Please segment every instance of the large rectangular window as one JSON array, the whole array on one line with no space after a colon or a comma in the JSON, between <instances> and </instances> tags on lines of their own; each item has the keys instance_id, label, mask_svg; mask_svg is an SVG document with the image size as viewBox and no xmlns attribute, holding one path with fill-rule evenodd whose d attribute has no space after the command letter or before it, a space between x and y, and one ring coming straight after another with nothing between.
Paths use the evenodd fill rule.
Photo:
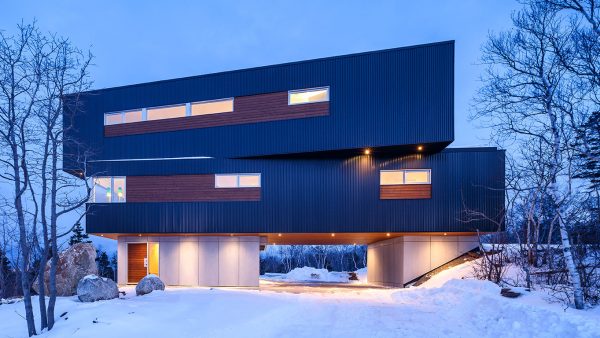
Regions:
<instances>
[{"instance_id":1,"label":"large rectangular window","mask_svg":"<svg viewBox=\"0 0 600 338\"><path fill-rule=\"evenodd\" d=\"M232 112L234 109L234 99L230 98L230 99L217 100L211 101L196 102L191 104L191 116L201 115L218 114L216 113Z\"/></svg>"},{"instance_id":2,"label":"large rectangular window","mask_svg":"<svg viewBox=\"0 0 600 338\"><path fill-rule=\"evenodd\" d=\"M177 106L172 106L153 108L147 108L147 121L154 120L169 119L171 118L186 117L186 105L175 105Z\"/></svg>"},{"instance_id":3,"label":"large rectangular window","mask_svg":"<svg viewBox=\"0 0 600 338\"><path fill-rule=\"evenodd\" d=\"M236 188L257 187L261 186L261 174L215 174L215 188Z\"/></svg>"},{"instance_id":4,"label":"large rectangular window","mask_svg":"<svg viewBox=\"0 0 600 338\"><path fill-rule=\"evenodd\" d=\"M322 87L320 88L315 88L299 90L293 90L288 92L288 105L292 105L312 103L329 101L329 87Z\"/></svg>"},{"instance_id":5,"label":"large rectangular window","mask_svg":"<svg viewBox=\"0 0 600 338\"><path fill-rule=\"evenodd\" d=\"M380 171L380 185L393 185L416 184L431 184L431 169L405 169L403 170L384 170Z\"/></svg>"},{"instance_id":6,"label":"large rectangular window","mask_svg":"<svg viewBox=\"0 0 600 338\"><path fill-rule=\"evenodd\" d=\"M126 202L126 177L95 177L92 179L93 183L91 201L94 203L115 203Z\"/></svg>"}]
</instances>

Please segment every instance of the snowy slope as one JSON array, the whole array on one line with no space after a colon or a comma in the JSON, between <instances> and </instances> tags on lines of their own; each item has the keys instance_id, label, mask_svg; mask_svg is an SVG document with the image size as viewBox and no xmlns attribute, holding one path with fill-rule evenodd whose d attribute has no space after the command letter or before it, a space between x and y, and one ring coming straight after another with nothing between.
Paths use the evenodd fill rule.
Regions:
<instances>
[{"instance_id":1,"label":"snowy slope","mask_svg":"<svg viewBox=\"0 0 600 338\"><path fill-rule=\"evenodd\" d=\"M128 295L122 299L81 304L76 297L58 298L57 313L68 312L65 319L59 319L54 329L43 337L264 337L513 337L600 337L600 309L581 311L570 309L564 311L560 304L551 304L543 299L543 294L534 292L517 299L510 299L499 296L500 288L489 282L459 279L470 272L469 266L461 265L441 273L419 287L404 289L371 289L341 288L329 293L293 293L237 289L172 288L136 298L132 287L124 288ZM22 303L0 305L0 337L22 337L26 336Z\"/></svg>"}]
</instances>

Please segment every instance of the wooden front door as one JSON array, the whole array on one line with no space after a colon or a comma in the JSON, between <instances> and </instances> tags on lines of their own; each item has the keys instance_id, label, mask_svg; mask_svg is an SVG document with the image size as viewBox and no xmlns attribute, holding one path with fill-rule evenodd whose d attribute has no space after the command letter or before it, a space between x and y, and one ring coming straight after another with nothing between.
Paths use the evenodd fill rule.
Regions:
<instances>
[{"instance_id":1,"label":"wooden front door","mask_svg":"<svg viewBox=\"0 0 600 338\"><path fill-rule=\"evenodd\" d=\"M128 243L128 284L134 284L138 283L141 279L147 275L147 243Z\"/></svg>"}]
</instances>

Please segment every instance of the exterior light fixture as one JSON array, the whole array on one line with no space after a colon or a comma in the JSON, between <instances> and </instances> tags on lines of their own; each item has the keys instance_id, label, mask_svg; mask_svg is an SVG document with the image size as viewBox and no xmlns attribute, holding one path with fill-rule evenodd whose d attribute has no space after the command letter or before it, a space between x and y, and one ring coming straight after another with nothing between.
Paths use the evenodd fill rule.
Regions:
<instances>
[{"instance_id":1,"label":"exterior light fixture","mask_svg":"<svg viewBox=\"0 0 600 338\"><path fill-rule=\"evenodd\" d=\"M392 235L390 233L386 233L386 236L389 237Z\"/></svg>"},{"instance_id":2,"label":"exterior light fixture","mask_svg":"<svg viewBox=\"0 0 600 338\"><path fill-rule=\"evenodd\" d=\"M278 237L282 237L282 234L280 233L279 232Z\"/></svg>"},{"instance_id":3,"label":"exterior light fixture","mask_svg":"<svg viewBox=\"0 0 600 338\"><path fill-rule=\"evenodd\" d=\"M331 233L331 237L335 237L335 233Z\"/></svg>"},{"instance_id":4,"label":"exterior light fixture","mask_svg":"<svg viewBox=\"0 0 600 338\"><path fill-rule=\"evenodd\" d=\"M358 245L356 244L358 243L353 243L354 246Z\"/></svg>"},{"instance_id":5,"label":"exterior light fixture","mask_svg":"<svg viewBox=\"0 0 600 338\"><path fill-rule=\"evenodd\" d=\"M422 151L423 150L423 146L421 145L417 147L418 152L419 151Z\"/></svg>"},{"instance_id":6,"label":"exterior light fixture","mask_svg":"<svg viewBox=\"0 0 600 338\"><path fill-rule=\"evenodd\" d=\"M442 234L445 236L448 234L446 233Z\"/></svg>"},{"instance_id":7,"label":"exterior light fixture","mask_svg":"<svg viewBox=\"0 0 600 338\"><path fill-rule=\"evenodd\" d=\"M369 149L365 149L364 152L365 155L370 155L371 154L371 150Z\"/></svg>"},{"instance_id":8,"label":"exterior light fixture","mask_svg":"<svg viewBox=\"0 0 600 338\"><path fill-rule=\"evenodd\" d=\"M102 234L99 236L104 237L104 235Z\"/></svg>"},{"instance_id":9,"label":"exterior light fixture","mask_svg":"<svg viewBox=\"0 0 600 338\"><path fill-rule=\"evenodd\" d=\"M143 235L139 234L138 233L138 237L141 237Z\"/></svg>"}]
</instances>

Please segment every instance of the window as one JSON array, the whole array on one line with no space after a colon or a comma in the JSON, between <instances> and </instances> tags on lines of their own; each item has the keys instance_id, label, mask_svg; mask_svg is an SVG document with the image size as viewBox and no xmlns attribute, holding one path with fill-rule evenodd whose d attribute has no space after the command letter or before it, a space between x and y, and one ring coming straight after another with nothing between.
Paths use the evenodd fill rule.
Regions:
<instances>
[{"instance_id":1,"label":"window","mask_svg":"<svg viewBox=\"0 0 600 338\"><path fill-rule=\"evenodd\" d=\"M133 111L128 111L123 113L123 123L127 123L138 122L142 121L142 110L137 110Z\"/></svg>"},{"instance_id":2,"label":"window","mask_svg":"<svg viewBox=\"0 0 600 338\"><path fill-rule=\"evenodd\" d=\"M126 202L126 183L125 177L93 177L93 183L91 201L94 203L113 203Z\"/></svg>"},{"instance_id":3,"label":"window","mask_svg":"<svg viewBox=\"0 0 600 338\"><path fill-rule=\"evenodd\" d=\"M215 174L215 188L236 188L257 187L261 186L261 174Z\"/></svg>"},{"instance_id":4,"label":"window","mask_svg":"<svg viewBox=\"0 0 600 338\"><path fill-rule=\"evenodd\" d=\"M105 118L104 125L108 125L121 124L123 119L122 114L123 113L111 113L109 114L105 114Z\"/></svg>"},{"instance_id":5,"label":"window","mask_svg":"<svg viewBox=\"0 0 600 338\"><path fill-rule=\"evenodd\" d=\"M148 121L152 120L171 119L169 118L186 117L186 105L178 105L176 106L171 106L155 108L147 108L147 119Z\"/></svg>"},{"instance_id":6,"label":"window","mask_svg":"<svg viewBox=\"0 0 600 338\"><path fill-rule=\"evenodd\" d=\"M380 185L392 185L415 184L431 184L431 169L406 169L404 170L384 170L380 171Z\"/></svg>"},{"instance_id":7,"label":"window","mask_svg":"<svg viewBox=\"0 0 600 338\"><path fill-rule=\"evenodd\" d=\"M231 99L227 99L210 101L197 102L191 104L191 116L201 115L205 115L228 112L232 112L234 108L233 104L235 99Z\"/></svg>"},{"instance_id":8,"label":"window","mask_svg":"<svg viewBox=\"0 0 600 338\"><path fill-rule=\"evenodd\" d=\"M288 92L288 105L292 105L312 103L319 102L329 101L329 87L323 87L321 88L316 88L300 90L294 90Z\"/></svg>"}]
</instances>

